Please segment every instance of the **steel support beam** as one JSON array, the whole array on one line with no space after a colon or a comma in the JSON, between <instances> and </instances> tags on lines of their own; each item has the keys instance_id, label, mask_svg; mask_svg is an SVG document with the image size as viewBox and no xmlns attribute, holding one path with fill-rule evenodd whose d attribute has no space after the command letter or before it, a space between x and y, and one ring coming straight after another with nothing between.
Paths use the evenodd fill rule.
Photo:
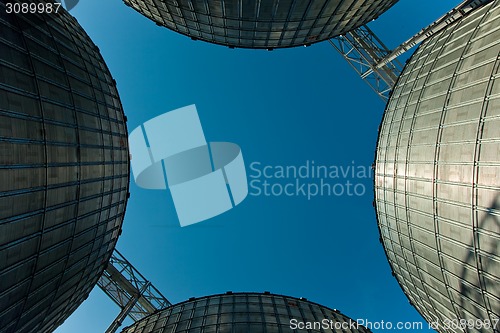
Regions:
<instances>
[{"instance_id":1,"label":"steel support beam","mask_svg":"<svg viewBox=\"0 0 500 333\"><path fill-rule=\"evenodd\" d=\"M387 102L391 91L397 79L401 73L403 66L396 58L402 54L428 38L438 33L451 24L466 16L474 10L492 1L493 0L465 0L450 11L403 43L391 52L374 33L365 25L351 31L345 34L329 40L330 44L340 53L357 72L382 99Z\"/></svg>"},{"instance_id":2,"label":"steel support beam","mask_svg":"<svg viewBox=\"0 0 500 333\"><path fill-rule=\"evenodd\" d=\"M130 312L140 298L144 292L150 285L148 281L141 289L138 294L132 296L129 301L121 311L120 313L106 331L105 333L115 333L117 330L122 324L125 318Z\"/></svg>"},{"instance_id":3,"label":"steel support beam","mask_svg":"<svg viewBox=\"0 0 500 333\"><path fill-rule=\"evenodd\" d=\"M121 312L106 332L115 332L127 315L135 321L142 319L146 316L166 307L171 306L171 304L137 269L119 252L115 249L107 267L97 283L100 288L121 308Z\"/></svg>"},{"instance_id":4,"label":"steel support beam","mask_svg":"<svg viewBox=\"0 0 500 333\"><path fill-rule=\"evenodd\" d=\"M341 54L356 71L384 101L388 100L389 94L402 70L403 66L397 59L388 62L382 66L375 66L391 52L374 33L366 25L358 28L344 35L329 40L330 44Z\"/></svg>"}]
</instances>

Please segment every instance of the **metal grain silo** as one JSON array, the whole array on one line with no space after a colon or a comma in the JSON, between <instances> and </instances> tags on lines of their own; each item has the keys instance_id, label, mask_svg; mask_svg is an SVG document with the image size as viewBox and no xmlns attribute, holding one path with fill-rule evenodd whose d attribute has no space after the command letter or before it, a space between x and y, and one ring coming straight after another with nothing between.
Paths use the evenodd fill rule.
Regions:
<instances>
[{"instance_id":1,"label":"metal grain silo","mask_svg":"<svg viewBox=\"0 0 500 333\"><path fill-rule=\"evenodd\" d=\"M233 47L250 48L265 48L269 49L307 45L334 37L343 34L376 18L398 1L396 0L261 0L257 1L245 0L206 1L202 0L123 0L126 4L158 24L185 35L212 43Z\"/></svg>"},{"instance_id":2,"label":"metal grain silo","mask_svg":"<svg viewBox=\"0 0 500 333\"><path fill-rule=\"evenodd\" d=\"M120 233L127 199L129 179L129 160L126 125L115 83L98 50L74 18L62 9L56 14L6 14L6 1L1 0L0 8L0 332L51 332L65 320L89 294L106 265Z\"/></svg>"},{"instance_id":3,"label":"metal grain silo","mask_svg":"<svg viewBox=\"0 0 500 333\"><path fill-rule=\"evenodd\" d=\"M229 293L198 298L193 298L160 311L143 319L124 329L121 333L181 333L250 333L309 332L340 332L367 333L372 332L339 312L306 300L285 296L266 293Z\"/></svg>"},{"instance_id":4,"label":"metal grain silo","mask_svg":"<svg viewBox=\"0 0 500 333\"><path fill-rule=\"evenodd\" d=\"M500 81L500 1L495 1L482 7L424 42L410 59L398 81L387 106L381 127L377 146L375 187L376 207L381 238L394 274L409 300L428 321L434 323L439 332L498 332L500 325L493 327L500 315Z\"/></svg>"}]
</instances>

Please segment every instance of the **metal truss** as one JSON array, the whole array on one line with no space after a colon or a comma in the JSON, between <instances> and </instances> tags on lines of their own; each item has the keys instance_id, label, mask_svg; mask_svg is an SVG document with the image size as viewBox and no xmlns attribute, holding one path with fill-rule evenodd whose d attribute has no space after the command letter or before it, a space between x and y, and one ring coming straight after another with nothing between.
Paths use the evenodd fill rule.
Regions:
<instances>
[{"instance_id":1,"label":"metal truss","mask_svg":"<svg viewBox=\"0 0 500 333\"><path fill-rule=\"evenodd\" d=\"M114 333L121 325L127 315L135 321L145 317L161 309L171 306L170 302L119 252L115 249L107 267L97 283L100 288L122 309L120 313L105 333Z\"/></svg>"},{"instance_id":2,"label":"metal truss","mask_svg":"<svg viewBox=\"0 0 500 333\"><path fill-rule=\"evenodd\" d=\"M493 0L465 0L457 6L427 27L423 29L408 40L403 43L391 52L374 33L365 25L351 31L345 34L329 40L330 44L340 53L357 72L382 99L387 102L391 91L397 79L401 73L403 66L396 58L419 43L439 32L446 27L467 15L474 10Z\"/></svg>"},{"instance_id":3,"label":"metal truss","mask_svg":"<svg viewBox=\"0 0 500 333\"><path fill-rule=\"evenodd\" d=\"M375 66L391 52L374 33L366 25L360 27L345 34L329 40L330 44L341 54L356 71L384 101L388 100L389 94L393 87L402 70L403 66L399 61L395 59L388 62L382 66Z\"/></svg>"}]
</instances>

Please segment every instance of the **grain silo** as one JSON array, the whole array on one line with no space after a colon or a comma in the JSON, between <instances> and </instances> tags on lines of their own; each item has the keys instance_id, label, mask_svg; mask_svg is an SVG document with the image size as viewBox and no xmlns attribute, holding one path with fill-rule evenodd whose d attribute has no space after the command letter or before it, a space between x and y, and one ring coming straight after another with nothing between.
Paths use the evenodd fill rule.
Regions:
<instances>
[{"instance_id":1,"label":"grain silo","mask_svg":"<svg viewBox=\"0 0 500 333\"><path fill-rule=\"evenodd\" d=\"M499 253L500 235L500 85L498 81L500 61L500 1L494 1L480 8L426 40L409 60L392 93L380 129L376 155L375 193L377 216L383 244L393 272L406 295L419 312L441 332L499 332L493 327L500 315L500 257Z\"/></svg>"},{"instance_id":2,"label":"grain silo","mask_svg":"<svg viewBox=\"0 0 500 333\"><path fill-rule=\"evenodd\" d=\"M74 18L61 7L57 14L21 14L7 13L7 1L0 1L0 279L0 332L51 332L65 320L88 295L106 266L121 230L129 188L129 156L125 118L114 80L97 48ZM52 2L36 1L37 5L48 6Z\"/></svg>"},{"instance_id":3,"label":"grain silo","mask_svg":"<svg viewBox=\"0 0 500 333\"><path fill-rule=\"evenodd\" d=\"M376 18L395 4L398 0L309 0L305 1L289 0L262 0L258 1L244 0L208 1L197 0L193 1L189 0L174 1L170 0L123 0L126 4L153 21L158 25L163 26L192 38L231 47L271 49L307 45L334 37L343 34L360 26Z\"/></svg>"}]
</instances>

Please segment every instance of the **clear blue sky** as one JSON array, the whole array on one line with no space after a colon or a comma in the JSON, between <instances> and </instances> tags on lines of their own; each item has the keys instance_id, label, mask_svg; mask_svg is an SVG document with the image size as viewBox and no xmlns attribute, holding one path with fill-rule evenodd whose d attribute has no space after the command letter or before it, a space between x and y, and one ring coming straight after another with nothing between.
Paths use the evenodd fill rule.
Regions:
<instances>
[{"instance_id":1,"label":"clear blue sky","mask_svg":"<svg viewBox=\"0 0 500 333\"><path fill-rule=\"evenodd\" d=\"M253 161L265 165L301 166L308 161L321 165L369 167L373 162L377 131L385 105L327 42L299 48L272 51L233 49L193 40L157 26L118 0L83 0L72 12L100 49L116 81L128 120L129 132L147 120L167 111L195 103L208 141L230 141L241 147L249 175L256 174L248 168ZM328 179L329 184L350 182L363 185L367 192L361 196L325 196L308 199L300 196L250 196L236 208L210 220L185 228L180 227L168 192L144 190L131 183L131 195L117 248L173 303L200 296L228 291L269 291L308 299L339 310L353 318L366 318L372 321L422 321L421 316L411 307L390 271L379 237L373 206L372 178ZM424 1L402 0L370 26L389 47L395 46L453 7L458 1ZM97 286L87 300L56 332L60 333L103 332L119 313L119 309ZM270 181L285 184L296 180L279 179Z\"/></svg>"}]
</instances>

